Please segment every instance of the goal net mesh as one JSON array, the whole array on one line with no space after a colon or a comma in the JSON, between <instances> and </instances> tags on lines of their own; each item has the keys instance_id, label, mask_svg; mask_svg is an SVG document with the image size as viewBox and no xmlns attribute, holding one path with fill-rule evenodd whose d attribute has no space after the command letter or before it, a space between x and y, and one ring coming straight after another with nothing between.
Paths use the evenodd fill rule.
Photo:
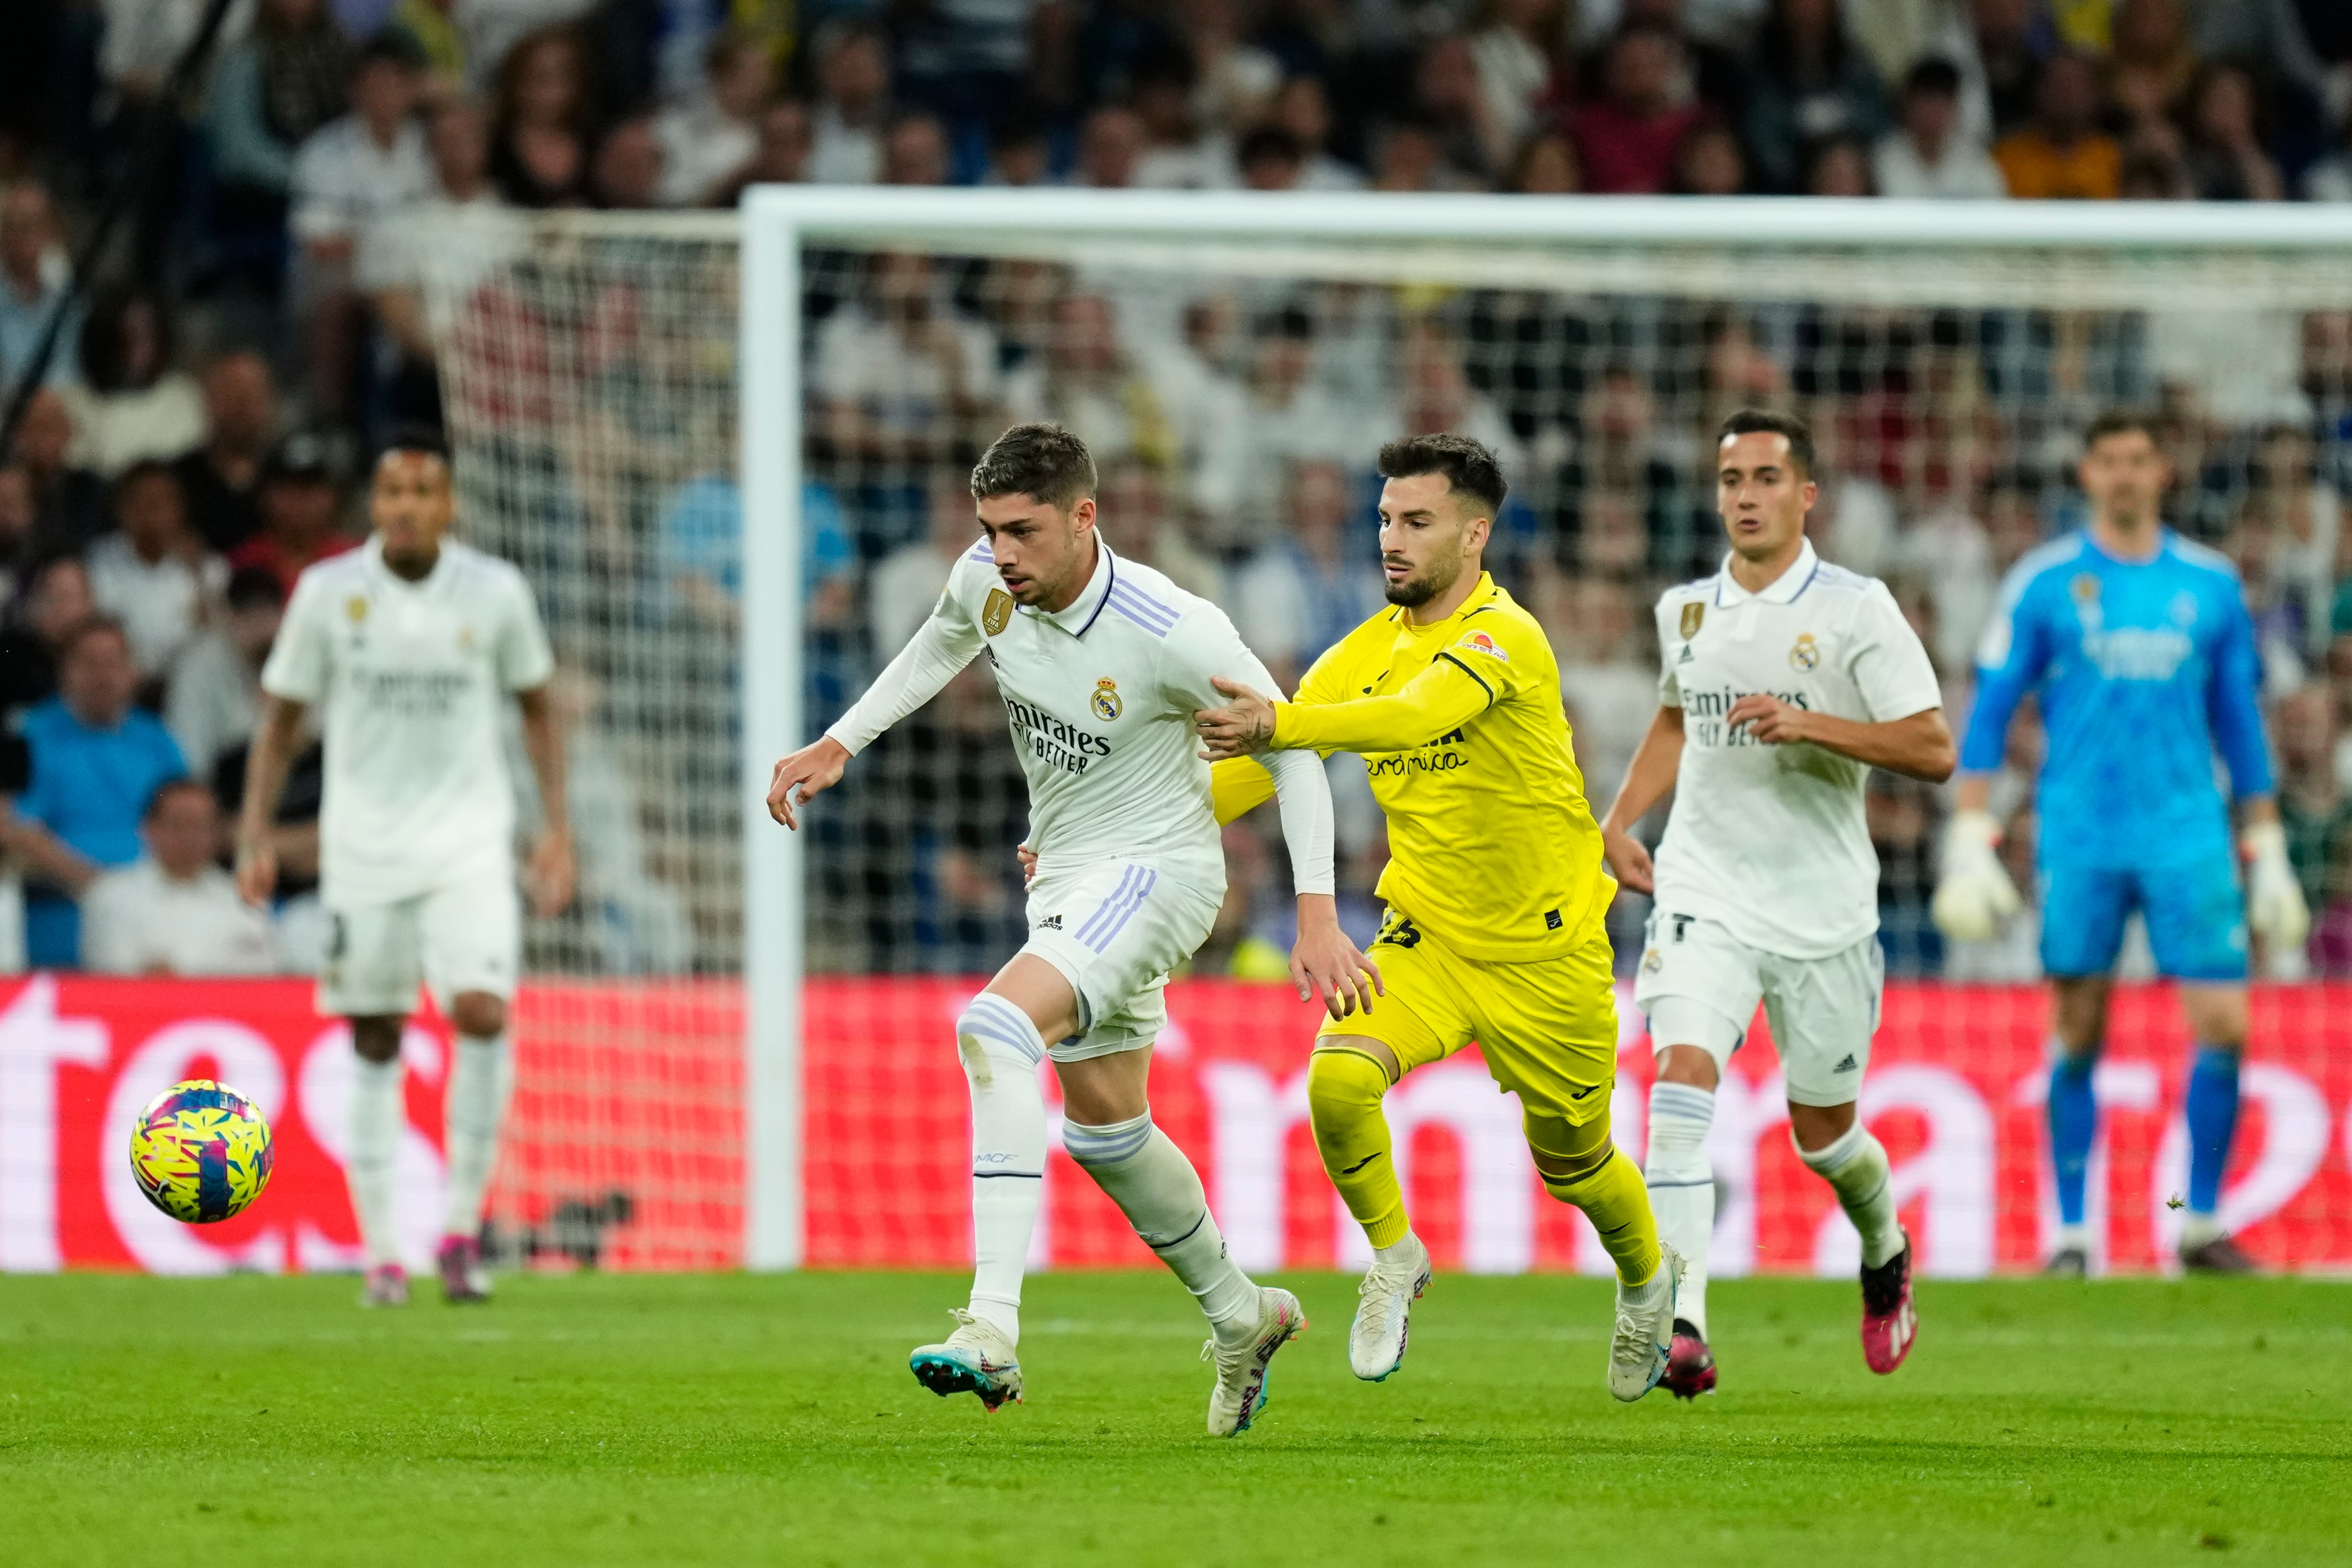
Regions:
<instances>
[{"instance_id":1,"label":"goal net mesh","mask_svg":"<svg viewBox=\"0 0 2352 1568\"><path fill-rule=\"evenodd\" d=\"M2243 1127L2222 1215L2279 1265L2352 1267L2352 923L2336 734L2352 660L2334 641L2352 384L2352 267L2336 255L1600 244L1278 243L1042 235L941 241L913 231L803 246L800 538L807 734L835 718L920 622L974 531L964 479L981 447L1013 420L1058 420L1097 455L1105 537L1224 608L1284 681L1379 603L1371 455L1386 438L1440 428L1478 436L1500 453L1513 489L1489 563L1552 637L1590 793L1605 804L1656 703L1652 603L1662 585L1714 571L1723 549L1708 465L1714 428L1740 405L1794 408L1818 433L1822 555L1887 581L1936 657L1954 719L1967 710L1971 648L2010 564L2084 519L2070 471L2088 420L2124 402L2159 409L2179 475L2170 519L2238 563L2261 630L2270 717L2316 931L2307 952L2263 954ZM741 617L738 409L738 242L733 222L563 216L441 219L427 281L467 531L530 574L558 650L583 880L576 907L530 930L516 1131L494 1204L509 1246L658 1268L740 1260L743 1223ZM862 757L807 821L803 1072L808 1258L820 1264L952 1265L967 1258L963 1089L945 1030L962 999L1022 942L1022 779L983 660ZM1879 773L1869 795L1890 993L1864 1110L1890 1147L1927 1268L1954 1275L2032 1265L2052 1220L2039 1104L2045 1022L2031 913L1992 943L1946 944L1926 915L1947 794ZM1155 1066L1155 1111L1202 1165L1230 1236L1253 1267L1352 1262L1362 1244L1329 1197L1302 1119L1308 1017L1281 984L1290 902L1280 837L1264 812L1226 830L1231 894L1214 936L1171 995L1174 1026ZM1544 1198L1475 1053L1410 1079L1391 1103L1420 1230L1456 1266L1601 1267L1582 1222ZM2168 992L2126 987L2111 1029L2095 1199L2112 1267L2159 1267L2178 1232L2185 1145L2179 1110L2189 1045ZM1775 1062L1760 1026L1717 1115L1718 1270L1851 1268L1852 1235L1787 1145ZM1133 1263L1147 1256L1058 1153L1038 1264ZM1385 838L1360 765L1336 759L1343 917L1368 936ZM2025 719L1995 791L2013 875L2032 889L2036 729ZM1648 1054L1623 1000L1617 1137L1638 1153ZM1610 921L1622 975L1640 962L1643 900L1623 896ZM2148 973L2145 938L2133 932L2124 972Z\"/></svg>"}]
</instances>

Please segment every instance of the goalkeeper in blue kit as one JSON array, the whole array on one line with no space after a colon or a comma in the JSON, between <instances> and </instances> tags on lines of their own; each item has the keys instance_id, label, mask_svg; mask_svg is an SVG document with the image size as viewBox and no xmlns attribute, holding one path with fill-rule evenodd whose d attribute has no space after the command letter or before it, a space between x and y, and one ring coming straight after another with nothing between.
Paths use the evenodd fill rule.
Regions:
<instances>
[{"instance_id":1,"label":"goalkeeper in blue kit","mask_svg":"<svg viewBox=\"0 0 2352 1568\"><path fill-rule=\"evenodd\" d=\"M1995 854L2001 830L1987 808L2012 714L2029 693L2038 697L2048 743L2037 790L2042 959L2055 1005L2047 1116L2061 1224L2047 1263L2052 1273L2084 1273L2093 1258L2084 1192L2098 1122L2092 1075L2103 1043L2109 981L2129 912L2141 911L2158 968L2176 981L2197 1049L2185 1096L2189 1165L2179 1260L2192 1271L2246 1272L2253 1267L2218 1219L2220 1189L2239 1114L2239 1058L2247 1035L2248 926L2275 952L2302 946L2309 916L2285 850L2259 702L2260 669L2252 626L2237 574L2227 559L2164 528L2159 505L2172 473L2147 416L2110 412L2091 426L2077 474L2093 510L2089 528L2031 552L2009 574L1979 649L1977 694L1961 748L1958 808L1948 833L1933 913L1952 939L1984 940L2020 902ZM2233 847L2231 802L2216 784L2215 752L2225 764L2239 818Z\"/></svg>"}]
</instances>

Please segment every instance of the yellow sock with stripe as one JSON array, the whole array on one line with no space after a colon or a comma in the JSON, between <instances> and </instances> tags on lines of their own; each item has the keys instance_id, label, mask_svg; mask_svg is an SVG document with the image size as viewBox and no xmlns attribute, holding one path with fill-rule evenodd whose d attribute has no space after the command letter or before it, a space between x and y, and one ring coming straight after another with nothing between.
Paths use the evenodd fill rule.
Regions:
<instances>
[{"instance_id":1,"label":"yellow sock with stripe","mask_svg":"<svg viewBox=\"0 0 2352 1568\"><path fill-rule=\"evenodd\" d=\"M1611 1142L1606 1114L1580 1126L1550 1117L1524 1116L1527 1137L1548 1193L1584 1212L1616 1266L1621 1279L1629 1289L1645 1284L1654 1276L1661 1261L1658 1234L1643 1177L1632 1160L1622 1157Z\"/></svg>"},{"instance_id":2,"label":"yellow sock with stripe","mask_svg":"<svg viewBox=\"0 0 2352 1568\"><path fill-rule=\"evenodd\" d=\"M1402 1188L1393 1165L1391 1134L1381 1106L1390 1085L1385 1066L1352 1049L1318 1048L1309 1058L1308 1098L1312 1128L1327 1173L1349 1211L1364 1229L1370 1244L1377 1248L1395 1245L1410 1229Z\"/></svg>"}]
</instances>

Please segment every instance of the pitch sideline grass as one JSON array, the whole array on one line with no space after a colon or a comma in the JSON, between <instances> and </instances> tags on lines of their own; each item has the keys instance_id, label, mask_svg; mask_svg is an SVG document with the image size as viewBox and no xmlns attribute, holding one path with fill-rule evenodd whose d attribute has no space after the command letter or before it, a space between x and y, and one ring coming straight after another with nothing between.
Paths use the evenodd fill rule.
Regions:
<instances>
[{"instance_id":1,"label":"pitch sideline grass","mask_svg":"<svg viewBox=\"0 0 2352 1568\"><path fill-rule=\"evenodd\" d=\"M922 1393L903 1369L907 1348L944 1330L956 1280L914 1275L511 1279L488 1310L446 1309L427 1284L405 1312L360 1312L348 1279L170 1280L89 1276L0 1280L0 1554L16 1564L247 1563L977 1565L1644 1562L1758 1564L2352 1562L2352 1431L2334 1387L2352 1336L2352 1290L2291 1281L1925 1284L1921 1343L1903 1373L1881 1381L1861 1366L1851 1285L1769 1279L1719 1283L1713 1304L1724 1391L1696 1405L1615 1405L1601 1385L1608 1289L1594 1280L1441 1278L1419 1312L1405 1371L1378 1388L1348 1376L1343 1346L1354 1281L1323 1274L1294 1278L1317 1327L1276 1361L1272 1405L1255 1431L1228 1444L1205 1437L1200 1320L1164 1277L1058 1274L1031 1282L1024 1345L1031 1403L996 1416Z\"/></svg>"}]
</instances>

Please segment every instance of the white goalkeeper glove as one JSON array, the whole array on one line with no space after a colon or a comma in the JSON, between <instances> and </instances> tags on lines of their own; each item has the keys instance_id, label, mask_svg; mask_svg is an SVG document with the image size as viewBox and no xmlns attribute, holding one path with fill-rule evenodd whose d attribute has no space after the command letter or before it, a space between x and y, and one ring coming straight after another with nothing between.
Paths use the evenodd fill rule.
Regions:
<instances>
[{"instance_id":1,"label":"white goalkeeper glove","mask_svg":"<svg viewBox=\"0 0 2352 1568\"><path fill-rule=\"evenodd\" d=\"M2273 954L2301 951L2310 929L2310 915L2299 881L2288 857L2283 825L2273 820L2246 827L2240 839L2241 853L2247 864L2247 921Z\"/></svg>"},{"instance_id":2,"label":"white goalkeeper glove","mask_svg":"<svg viewBox=\"0 0 2352 1568\"><path fill-rule=\"evenodd\" d=\"M1948 826L1943 844L1941 872L1932 904L1933 920L1941 932L1952 941L1986 941L1995 936L2001 922L2021 910L2022 900L1994 851L2001 837L2000 826L1988 811L1966 810L1957 813Z\"/></svg>"}]
</instances>

